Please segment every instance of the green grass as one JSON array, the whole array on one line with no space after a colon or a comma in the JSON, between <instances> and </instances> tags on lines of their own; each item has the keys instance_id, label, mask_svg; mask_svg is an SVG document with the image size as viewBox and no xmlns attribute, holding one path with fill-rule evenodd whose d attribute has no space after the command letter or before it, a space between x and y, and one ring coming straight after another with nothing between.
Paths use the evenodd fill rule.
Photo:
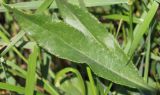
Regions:
<instances>
[{"instance_id":1,"label":"green grass","mask_svg":"<svg viewBox=\"0 0 160 95\"><path fill-rule=\"evenodd\" d=\"M36 76L36 65L37 61L38 53L39 52L37 46L35 46L33 52L29 57L28 62L28 66L26 78L25 93L25 95L33 95L35 86L36 84L36 79L37 81Z\"/></svg>"},{"instance_id":2,"label":"green grass","mask_svg":"<svg viewBox=\"0 0 160 95\"><path fill-rule=\"evenodd\" d=\"M0 59L1 63L0 68L0 94L19 95L104 95L113 94L135 95L139 94L150 95L156 95L160 89L160 68L159 64L160 58L160 35L159 8L159 0L147 0L143 1L137 0L62 0L46 0L42 1L26 0L26 2L11 0L2 0L6 2L1 2L0 9L0 23L1 21L0 30Z\"/></svg>"}]
</instances>

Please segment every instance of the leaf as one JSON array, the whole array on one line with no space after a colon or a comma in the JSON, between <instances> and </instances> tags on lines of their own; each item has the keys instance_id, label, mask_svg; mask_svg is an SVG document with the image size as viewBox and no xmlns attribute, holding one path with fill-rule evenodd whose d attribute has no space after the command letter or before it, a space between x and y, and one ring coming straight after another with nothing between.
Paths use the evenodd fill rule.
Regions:
<instances>
[{"instance_id":1,"label":"leaf","mask_svg":"<svg viewBox=\"0 0 160 95\"><path fill-rule=\"evenodd\" d=\"M80 89L81 89L80 86L81 86L79 82L78 78L74 77L63 81L60 86L60 89L64 91L63 92L66 94L64 95L82 95ZM86 95L93 95L93 91L91 89L91 84L87 81L85 81L87 90L86 94L87 93Z\"/></svg>"},{"instance_id":2,"label":"leaf","mask_svg":"<svg viewBox=\"0 0 160 95\"><path fill-rule=\"evenodd\" d=\"M112 63L119 63L118 64L117 66L113 67L113 72L117 70L116 69L114 69L119 67L118 65L121 65L127 64L128 60L129 60L127 56L125 54L120 48L118 44L110 33L108 33L103 25L95 18L85 10L83 10L79 8L76 6L70 4L66 2L64 1L66 0L56 0L56 2L63 18L65 22L82 32L84 35L90 38L90 37L94 39L100 44L104 47L102 48L105 49L108 51L108 57L115 56L113 59L114 61L116 61ZM137 78L139 77L143 82L143 78L142 80L138 75L138 72L134 66L132 62L131 62L130 66L126 67L124 66L126 70L127 71L122 73L128 76L125 77L131 77L132 75L130 76L125 72L133 72L131 73L135 75L136 76L132 78L134 79L133 80L137 77ZM94 64L90 65L93 71L97 74L102 77L113 81L113 82L117 81L115 82L119 81L117 80L111 79L105 76L105 74L100 74L101 71L97 72L96 69L99 67L95 68L97 66L91 66ZM108 65L110 64L114 65L113 64L106 61L107 66ZM121 69L121 66L120 66L121 70L123 68L124 70L123 65ZM120 79L118 78L116 79L119 79L120 82ZM96 52L95 55L97 54ZM122 84L125 85L127 84ZM128 84L127 86L129 86ZM106 55L107 57L107 54Z\"/></svg>"},{"instance_id":3,"label":"leaf","mask_svg":"<svg viewBox=\"0 0 160 95\"><path fill-rule=\"evenodd\" d=\"M41 7L37 8L36 13L42 13L43 12L52 4L53 0L46 0L42 3L43 4L39 6Z\"/></svg>"},{"instance_id":4,"label":"leaf","mask_svg":"<svg viewBox=\"0 0 160 95\"><path fill-rule=\"evenodd\" d=\"M156 69L158 76L159 80L160 78L160 68L159 70L160 66L160 63L158 62L157 66L156 64Z\"/></svg>"},{"instance_id":5,"label":"leaf","mask_svg":"<svg viewBox=\"0 0 160 95\"><path fill-rule=\"evenodd\" d=\"M95 83L93 79L93 77L91 71L89 67L86 68L87 70L88 77L91 85L92 92L93 90L93 95L97 95L97 89L95 85Z\"/></svg>"},{"instance_id":6,"label":"leaf","mask_svg":"<svg viewBox=\"0 0 160 95\"><path fill-rule=\"evenodd\" d=\"M149 7L149 11L147 13L145 12L142 16L141 18L144 19L143 22L140 23L136 25L136 26L134 30L134 39L131 45L131 46L130 50L129 47L126 47L125 50L127 52L129 52L129 55L132 55L138 46L140 42L143 37L143 36L146 32L152 20L153 20L158 8L159 4L156 2L154 0L150 8ZM126 45L128 46L130 45Z\"/></svg>"},{"instance_id":7,"label":"leaf","mask_svg":"<svg viewBox=\"0 0 160 95\"><path fill-rule=\"evenodd\" d=\"M75 79L78 79L78 83L70 84L73 82L70 83L69 81L69 86L67 87L62 88L62 90L63 90L68 93L64 94L67 95L85 95L86 91L85 92L85 87L83 79L81 75L77 69L71 68L67 67L69 68L65 68L60 71L56 74L55 81L55 83L56 87L60 87L61 89L61 80L62 80L64 75L69 72L71 72L75 74L77 78ZM73 89L76 88L77 87L77 89ZM69 93L71 94L66 94ZM72 90L74 91L71 91Z\"/></svg>"},{"instance_id":8,"label":"leaf","mask_svg":"<svg viewBox=\"0 0 160 95\"><path fill-rule=\"evenodd\" d=\"M104 18L114 20L121 20L122 19L124 21L129 22L129 17L125 15L117 14L110 14L112 15L107 15L102 18ZM140 18L133 17L133 23L140 23L144 20L142 19L138 19Z\"/></svg>"},{"instance_id":9,"label":"leaf","mask_svg":"<svg viewBox=\"0 0 160 95\"><path fill-rule=\"evenodd\" d=\"M128 0L84 0L85 5L88 7L101 6L110 5L124 3L128 3ZM21 2L13 4L9 4L10 6L15 7L19 9L35 9L39 8L39 6L44 2L41 0L37 1L33 1L27 2ZM67 0L73 4L78 4L78 0ZM6 11L4 7L2 6L0 6L0 12L2 12ZM54 1L53 2L53 3L50 8L56 8L56 5Z\"/></svg>"},{"instance_id":10,"label":"leaf","mask_svg":"<svg viewBox=\"0 0 160 95\"><path fill-rule=\"evenodd\" d=\"M44 84L44 88L48 93L49 91L50 95L59 95L57 91L54 89L52 85L50 85L48 81L44 80L43 79Z\"/></svg>"},{"instance_id":11,"label":"leaf","mask_svg":"<svg viewBox=\"0 0 160 95\"><path fill-rule=\"evenodd\" d=\"M11 39L11 42L7 46L4 51L0 55L3 56L25 35L25 32L24 31L19 32L15 37L13 37L13 39ZM9 42L6 39L7 43ZM4 39L4 40L6 40ZM7 38L6 38L7 39Z\"/></svg>"},{"instance_id":12,"label":"leaf","mask_svg":"<svg viewBox=\"0 0 160 95\"><path fill-rule=\"evenodd\" d=\"M35 45L33 52L29 57L28 64L28 68L26 78L25 94L26 95L33 95L34 89L35 89L36 81L36 64L38 53L38 49Z\"/></svg>"},{"instance_id":13,"label":"leaf","mask_svg":"<svg viewBox=\"0 0 160 95\"><path fill-rule=\"evenodd\" d=\"M69 68L65 68L60 71L56 74L55 80L55 84L58 88L60 85L60 81L63 79L61 79L63 75L69 72L70 72L74 73L79 80L79 87L80 89L79 90L81 94L79 95L85 95L86 91L85 93L85 87L83 79L81 75L77 69L71 68L67 67ZM76 83L76 85L77 85L77 84ZM76 95L77 95L77 94L76 93Z\"/></svg>"},{"instance_id":14,"label":"leaf","mask_svg":"<svg viewBox=\"0 0 160 95\"><path fill-rule=\"evenodd\" d=\"M22 58L23 61L27 63L27 60L23 57L23 55L16 49L16 47L13 46L24 36L25 32L22 31L22 32L20 32L16 36L11 39L11 43L10 40L7 38L7 36L4 34L5 32L8 32L2 26L0 26L1 30L3 30L3 32L2 31L0 31L0 37L2 37L3 40L8 44L4 51L0 54L1 56L5 55L5 53L7 53L12 47L14 51L17 53L17 54L20 58ZM10 36L9 34L8 36ZM4 33L3 32L4 32Z\"/></svg>"},{"instance_id":15,"label":"leaf","mask_svg":"<svg viewBox=\"0 0 160 95\"><path fill-rule=\"evenodd\" d=\"M4 83L0 82L0 89L3 89L16 92L22 94L24 93L24 88L19 86L15 86L7 83Z\"/></svg>"},{"instance_id":16,"label":"leaf","mask_svg":"<svg viewBox=\"0 0 160 95\"><path fill-rule=\"evenodd\" d=\"M159 3L160 3L160 0L153 0L156 1Z\"/></svg>"},{"instance_id":17,"label":"leaf","mask_svg":"<svg viewBox=\"0 0 160 95\"><path fill-rule=\"evenodd\" d=\"M25 79L27 75L27 72L18 66L16 64L9 61L8 61L5 63L13 69L8 69L8 71L14 75L18 76ZM47 80L43 79L42 80L44 84L44 89L49 93L52 95L59 95L55 89L53 87ZM24 90L23 88L23 93L25 93ZM38 76L37 78L39 78ZM35 44L34 45L35 47ZM32 49L33 49L33 48L32 47ZM16 73L16 71L17 71L17 72Z\"/></svg>"},{"instance_id":18,"label":"leaf","mask_svg":"<svg viewBox=\"0 0 160 95\"><path fill-rule=\"evenodd\" d=\"M94 73L101 77L109 80L114 82L115 83L135 88L140 88L147 91L151 91L154 89L153 88L147 85L139 75L136 69L133 64L130 64L126 65L128 59L124 52L122 51L114 40L112 36L107 32L105 30L101 25L102 24L96 24L99 23L91 20L93 20L86 11L83 11L77 7L71 5L71 8L75 8L75 10L81 10L79 11L84 14L78 14L81 15L86 15L86 17L90 22L87 23L92 26L89 26L94 29L93 26L96 27L98 31L97 35L98 35L100 40L95 39L95 35L91 37L89 33L90 31L86 34L81 32L74 28L62 22L54 22L50 20L48 16L42 15L32 15L26 14L17 10L13 8L8 7L8 9L12 10L24 29L38 44L49 52L61 58L68 59L68 60L80 63L86 63L90 66ZM106 44L105 46L102 40L105 40ZM90 23L92 22L95 22L91 24ZM106 39L101 39L101 38L105 38Z\"/></svg>"}]
</instances>

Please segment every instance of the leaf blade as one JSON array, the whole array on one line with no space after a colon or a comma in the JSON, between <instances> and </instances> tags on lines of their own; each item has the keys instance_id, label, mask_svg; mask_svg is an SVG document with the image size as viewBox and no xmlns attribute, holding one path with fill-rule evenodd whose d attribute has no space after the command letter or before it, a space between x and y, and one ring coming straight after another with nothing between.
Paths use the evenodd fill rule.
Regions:
<instances>
[{"instance_id":1,"label":"leaf blade","mask_svg":"<svg viewBox=\"0 0 160 95\"><path fill-rule=\"evenodd\" d=\"M103 6L108 5L119 4L124 3L128 3L128 1L126 0L84 0L85 5L88 7ZM10 6L15 7L19 9L36 9L44 2L40 0L38 1L25 2L21 2L13 4L9 4ZM2 6L0 6L0 12L5 12L6 11L4 7ZM76 0L69 0L70 2L74 4L78 4L78 1ZM50 8L56 8L55 2L54 1Z\"/></svg>"},{"instance_id":2,"label":"leaf blade","mask_svg":"<svg viewBox=\"0 0 160 95\"><path fill-rule=\"evenodd\" d=\"M83 33L64 23L62 22L52 22L47 16L41 15L31 15L25 14L15 9L11 9L15 14L19 20L20 21L22 20L21 24L22 24L24 30L29 32L27 33L35 39L39 45L47 50L51 53L61 58L67 59L76 62L83 63L87 63L96 74L101 77L112 81L118 84L125 85L131 87L137 87L149 90L153 90L152 87L151 87L144 83L143 79L139 76L133 65L128 65L124 64L127 63L119 60L121 59L114 59L120 56L115 55L114 56L110 50L106 50L103 45L99 44L96 40L90 37L86 37ZM119 48L117 52L123 55L126 60L126 58L124 54ZM73 38L75 39L73 41L72 37ZM22 22L26 21L25 22L25 23ZM114 77L112 76L115 75Z\"/></svg>"},{"instance_id":3,"label":"leaf blade","mask_svg":"<svg viewBox=\"0 0 160 95\"><path fill-rule=\"evenodd\" d=\"M72 5L68 3L63 0L56 0L56 2L60 10L62 16L65 21L65 22L82 32L86 37L87 34L87 37L92 37L96 39L98 43L103 45L103 48L107 50L116 57L116 56L120 58L121 59L116 63L121 63L128 64L126 62L128 62L129 59L127 57L124 53L120 48L118 44L110 33L107 32L103 26L103 25L100 24L96 18L95 18L86 11L80 9L75 6ZM132 73L133 71L135 75L136 73L138 78L138 72L134 66L132 62L128 68L132 68ZM96 66L92 66L93 64L89 66L91 66L92 70L96 70L99 72L102 72L97 70L95 67L99 68ZM124 62L123 63L122 60L127 60L127 61ZM99 73L100 74L96 73L99 75L103 75ZM103 40L106 39L107 37L107 40ZM99 67L100 71L101 69ZM111 71L114 72L114 70ZM116 59L115 57L114 60ZM118 62L120 61L122 62ZM101 68L103 68L102 66ZM110 41L107 41L108 40Z\"/></svg>"},{"instance_id":4,"label":"leaf blade","mask_svg":"<svg viewBox=\"0 0 160 95\"><path fill-rule=\"evenodd\" d=\"M23 94L24 92L24 88L19 86L15 86L7 83L4 83L0 82L0 89L6 89L4 90L14 91L18 93Z\"/></svg>"},{"instance_id":5,"label":"leaf blade","mask_svg":"<svg viewBox=\"0 0 160 95\"><path fill-rule=\"evenodd\" d=\"M38 53L38 49L35 45L33 53L29 56L28 63L28 68L26 78L25 94L26 95L33 95L34 89L35 89L36 79L36 64Z\"/></svg>"},{"instance_id":6,"label":"leaf blade","mask_svg":"<svg viewBox=\"0 0 160 95\"><path fill-rule=\"evenodd\" d=\"M135 27L134 32L134 37L133 41L131 45L131 46L130 50L129 47L126 47L125 50L126 53L129 52L130 57L134 52L138 46L140 42L143 37L143 36L146 32L146 31L148 28L151 22L155 15L159 5L156 1L153 1L153 2L147 14L146 12L142 17L144 19L143 22L140 23ZM148 20L145 20L146 19Z\"/></svg>"}]
</instances>

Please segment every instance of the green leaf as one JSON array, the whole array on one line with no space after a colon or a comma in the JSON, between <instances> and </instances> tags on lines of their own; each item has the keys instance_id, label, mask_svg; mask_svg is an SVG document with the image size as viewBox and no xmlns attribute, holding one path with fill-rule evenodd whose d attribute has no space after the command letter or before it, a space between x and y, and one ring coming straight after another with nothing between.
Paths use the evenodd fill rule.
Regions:
<instances>
[{"instance_id":1,"label":"green leaf","mask_svg":"<svg viewBox=\"0 0 160 95\"><path fill-rule=\"evenodd\" d=\"M11 43L10 40L7 38L7 36L3 33L8 32L1 25L0 27L2 31L0 31L0 37L2 37L3 40L8 44L6 49L0 54L2 56L5 55L5 53L7 53L12 47L13 49L21 59L22 58L24 62L26 62L27 63L27 60L24 58L24 56L16 49L16 47L13 46L24 36L25 32L22 31L20 32L14 37L11 39ZM8 34L8 36L11 36ZM2 32L2 31L4 31Z\"/></svg>"},{"instance_id":2,"label":"green leaf","mask_svg":"<svg viewBox=\"0 0 160 95\"><path fill-rule=\"evenodd\" d=\"M36 13L42 13L43 12L52 4L53 0L45 0L41 6L40 4L40 6L36 11Z\"/></svg>"},{"instance_id":3,"label":"green leaf","mask_svg":"<svg viewBox=\"0 0 160 95\"><path fill-rule=\"evenodd\" d=\"M22 94L24 93L24 88L19 86L15 86L7 83L4 83L0 82L0 89L3 89L16 92Z\"/></svg>"},{"instance_id":4,"label":"green leaf","mask_svg":"<svg viewBox=\"0 0 160 95\"><path fill-rule=\"evenodd\" d=\"M143 36L146 32L151 22L154 18L155 14L157 11L159 4L158 3L154 1L149 9L149 10L146 14L146 12L142 15L142 19L144 19L143 22L140 23L136 25L135 29L134 30L134 37L133 41L131 45L131 48L129 50L129 48L130 46L128 45L126 46L129 46L129 47L126 47L125 50L127 52L129 52L130 57L134 52L138 46L140 42L143 37Z\"/></svg>"},{"instance_id":5,"label":"green leaf","mask_svg":"<svg viewBox=\"0 0 160 95\"><path fill-rule=\"evenodd\" d=\"M85 5L88 7L101 6L110 5L124 3L128 3L128 0L84 0ZM35 9L39 8L39 6L44 2L41 0L37 1L33 1L27 2L21 2L13 4L9 4L10 6L15 7L19 9ZM67 0L73 4L78 4L78 0ZM0 12L4 12L5 10L6 9L2 6L0 6ZM56 5L54 1L50 8L56 8Z\"/></svg>"},{"instance_id":6,"label":"green leaf","mask_svg":"<svg viewBox=\"0 0 160 95\"><path fill-rule=\"evenodd\" d=\"M66 0L56 0L56 2L63 18L65 22L82 32L87 37L95 39L95 41L103 46L103 50L104 49L108 51L108 57L112 58L112 56L116 56L112 59L116 62L113 62L113 63L117 63L120 65L129 63L128 62L128 58L120 48L119 46L111 34L107 32L105 28L100 22L85 10L83 10L79 8L76 6L70 4L66 2L64 1ZM128 68L126 64L126 68L127 73L125 72L123 72L123 74L128 75L129 71L133 73L131 74L134 74L133 80L137 77L138 79L138 72L134 66L132 62L131 63L129 67L128 65ZM112 81L117 83L117 81L119 82L122 80L115 80L110 77L106 76L103 74L101 74L102 71L97 72L98 70L97 71L98 66L91 66L94 64L89 64L94 72L100 76L107 79L112 80ZM117 70L116 68L120 66L117 65L117 66L113 67L113 72ZM113 65L112 62L110 64L106 59L106 63L107 65L111 64ZM139 78L142 82L144 80L140 78ZM130 86L128 85L124 83L123 85L125 85ZM123 66L122 67L122 69L121 66L119 67L121 68L122 70ZM129 76L127 77L133 77L131 76L133 75ZM104 57L106 56L102 56L102 58ZM95 55L97 54L96 52ZM105 74L108 75L110 74ZM107 57L107 54L106 55ZM105 68L105 65L104 66ZM106 67L107 69L107 66Z\"/></svg>"},{"instance_id":7,"label":"green leaf","mask_svg":"<svg viewBox=\"0 0 160 95\"><path fill-rule=\"evenodd\" d=\"M70 72L74 73L79 80L79 86L80 90L79 88L79 93L82 93L79 95L85 95L86 91L85 93L85 88L83 79L81 75L77 69L71 68L68 67L68 68L63 69L57 73L56 77L55 78L55 84L58 88L60 86L60 82L62 78L63 75L69 72ZM76 93L76 95L77 95L77 94Z\"/></svg>"},{"instance_id":8,"label":"green leaf","mask_svg":"<svg viewBox=\"0 0 160 95\"><path fill-rule=\"evenodd\" d=\"M160 3L160 0L153 0L156 1L159 3Z\"/></svg>"},{"instance_id":9,"label":"green leaf","mask_svg":"<svg viewBox=\"0 0 160 95\"><path fill-rule=\"evenodd\" d=\"M29 56L28 64L28 68L26 78L25 94L26 95L33 95L34 89L35 89L36 81L36 64L38 53L38 49L35 45L35 47L32 54Z\"/></svg>"},{"instance_id":10,"label":"green leaf","mask_svg":"<svg viewBox=\"0 0 160 95\"><path fill-rule=\"evenodd\" d=\"M103 18L114 20L121 20L122 19L124 21L129 22L129 17L124 15L118 14L112 14L110 15L104 16ZM133 22L136 23L140 23L144 20L142 19L138 19L140 18L133 17Z\"/></svg>"},{"instance_id":11,"label":"green leaf","mask_svg":"<svg viewBox=\"0 0 160 95\"><path fill-rule=\"evenodd\" d=\"M32 15L26 14L17 10L14 8L8 8L13 11L15 15L21 24L23 28L38 44L49 52L61 58L68 59L68 60L80 63L86 63L90 66L94 73L101 77L109 80L114 82L115 83L128 86L130 87L137 88L149 91L153 91L153 88L147 85L139 75L136 69L133 64L128 64L127 66L128 59L124 52L120 49L118 45L114 40L113 36L106 32L105 28L87 12L82 10L75 6L69 4L70 8L75 8L75 10L79 13L75 14L78 15L82 18L83 17L87 18L82 22L88 22L88 27L94 31L90 31L85 33L81 32L70 26L62 22L54 22L50 20L48 16L42 15ZM93 27L97 27L96 32L95 31ZM91 35L92 32L95 32L92 36Z\"/></svg>"},{"instance_id":12,"label":"green leaf","mask_svg":"<svg viewBox=\"0 0 160 95\"><path fill-rule=\"evenodd\" d=\"M14 75L18 76L25 79L27 75L27 72L18 66L16 64L9 61L8 61L5 63L13 69L8 69L8 71ZM49 93L52 95L59 95L53 87L47 80L43 79L42 80L44 84L44 89ZM37 78L39 78L38 75ZM49 71L51 72L50 69ZM35 44L34 45L35 47ZM50 72L50 74L51 74L51 73ZM23 92L24 94L24 91Z\"/></svg>"},{"instance_id":13,"label":"green leaf","mask_svg":"<svg viewBox=\"0 0 160 95\"><path fill-rule=\"evenodd\" d=\"M72 78L72 79L64 81L60 86L60 88L63 92L64 90L65 95L82 95L82 94L79 87L80 85L80 84L77 78Z\"/></svg>"},{"instance_id":14,"label":"green leaf","mask_svg":"<svg viewBox=\"0 0 160 95\"><path fill-rule=\"evenodd\" d=\"M77 69L71 68L67 67L69 68L65 68L60 71L56 74L55 81L55 85L58 87L60 87L60 83L63 78L63 77L66 73L71 72L75 74L78 80L79 80L78 85L78 89L75 89L74 92L69 90L68 92L67 90L64 86L63 90L65 88L67 92L71 93L67 95L85 95L86 91L85 92L85 87L83 79L81 75ZM69 86L66 88L72 88L73 90L73 87ZM77 94L73 93L75 92L79 92ZM77 85L77 83L75 84L73 85Z\"/></svg>"},{"instance_id":15,"label":"green leaf","mask_svg":"<svg viewBox=\"0 0 160 95\"><path fill-rule=\"evenodd\" d=\"M43 80L44 84L44 89L49 93L51 94L49 95L59 95L57 91L55 90L51 84L49 84L49 82L45 80Z\"/></svg>"},{"instance_id":16,"label":"green leaf","mask_svg":"<svg viewBox=\"0 0 160 95\"><path fill-rule=\"evenodd\" d=\"M0 56L4 56L25 35L25 32L23 31L20 32L15 37L13 37L13 39L11 39L11 42L8 44L7 48L5 48L5 50L0 54ZM7 43L9 42L6 39ZM7 39L7 38L6 38ZM5 40L5 39L4 39Z\"/></svg>"},{"instance_id":17,"label":"green leaf","mask_svg":"<svg viewBox=\"0 0 160 95\"><path fill-rule=\"evenodd\" d=\"M75 77L72 77L72 78L65 80L62 82L59 88L66 94L64 95L82 95L80 91L81 87L80 89L81 84L79 83L79 79ZM91 84L87 81L85 81L86 86L87 90L86 94L87 93L86 95L93 95L93 91L91 89Z\"/></svg>"},{"instance_id":18,"label":"green leaf","mask_svg":"<svg viewBox=\"0 0 160 95\"><path fill-rule=\"evenodd\" d=\"M87 69L87 72L89 80L91 85L91 90L92 88L93 95L97 95L97 91L94 80L93 81L93 77L91 71L89 67L85 68Z\"/></svg>"}]
</instances>

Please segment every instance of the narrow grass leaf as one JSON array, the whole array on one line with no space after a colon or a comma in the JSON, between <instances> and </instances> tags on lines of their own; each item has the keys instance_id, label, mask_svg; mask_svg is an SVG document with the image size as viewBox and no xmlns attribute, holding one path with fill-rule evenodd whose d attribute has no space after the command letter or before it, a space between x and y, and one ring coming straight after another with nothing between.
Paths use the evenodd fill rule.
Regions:
<instances>
[{"instance_id":1,"label":"narrow grass leaf","mask_svg":"<svg viewBox=\"0 0 160 95\"><path fill-rule=\"evenodd\" d=\"M7 59L6 64L12 68L14 70L18 71L19 72L24 76L28 75L27 74L26 71L21 68L13 62L12 61L8 61Z\"/></svg>"},{"instance_id":2,"label":"narrow grass leaf","mask_svg":"<svg viewBox=\"0 0 160 95\"><path fill-rule=\"evenodd\" d=\"M150 55L151 41L151 36L152 30L150 26L149 31L149 32L146 42L147 46L146 44L146 53L145 64L144 75L144 79L146 82L147 83L148 83L148 79L149 67L150 63L149 65L150 61Z\"/></svg>"},{"instance_id":3,"label":"narrow grass leaf","mask_svg":"<svg viewBox=\"0 0 160 95\"><path fill-rule=\"evenodd\" d=\"M159 5L158 3L154 1L149 9L148 13L145 15L143 15L144 19L143 17L144 21L138 24L134 30L134 37L130 50L129 47L126 47L125 51L130 53L127 53L131 56L134 52L138 46L140 42L143 37L143 36L146 32L146 31L148 28L151 22L154 17Z\"/></svg>"},{"instance_id":4,"label":"narrow grass leaf","mask_svg":"<svg viewBox=\"0 0 160 95\"><path fill-rule=\"evenodd\" d=\"M29 57L28 62L28 66L26 78L25 94L26 95L33 95L34 89L35 89L36 81L36 65L38 54L38 49L35 45L35 47L32 53Z\"/></svg>"},{"instance_id":5,"label":"narrow grass leaf","mask_svg":"<svg viewBox=\"0 0 160 95\"><path fill-rule=\"evenodd\" d=\"M85 68L87 69L87 72L89 80L91 85L91 90L92 88L93 95L97 95L97 91L93 77L91 71L89 67Z\"/></svg>"},{"instance_id":6,"label":"narrow grass leaf","mask_svg":"<svg viewBox=\"0 0 160 95\"><path fill-rule=\"evenodd\" d=\"M112 15L103 16L103 18L108 19L115 20L119 20L123 19L123 21L129 22L129 17L125 15L115 14L110 14ZM134 17L133 18L133 23L140 23L144 20L139 18Z\"/></svg>"},{"instance_id":7,"label":"narrow grass leaf","mask_svg":"<svg viewBox=\"0 0 160 95\"><path fill-rule=\"evenodd\" d=\"M156 1L159 3L160 3L160 0L153 0Z\"/></svg>"},{"instance_id":8,"label":"narrow grass leaf","mask_svg":"<svg viewBox=\"0 0 160 95\"><path fill-rule=\"evenodd\" d=\"M50 84L48 84L50 83L45 80L43 80L44 84L45 84L44 87L45 90L52 95L59 95L57 91L54 89L53 88Z\"/></svg>"},{"instance_id":9,"label":"narrow grass leaf","mask_svg":"<svg viewBox=\"0 0 160 95\"><path fill-rule=\"evenodd\" d=\"M49 9L49 7L52 3L54 0L46 0L41 4L43 5L39 5L41 6L36 10L36 13L40 13L44 12L48 7Z\"/></svg>"},{"instance_id":10,"label":"narrow grass leaf","mask_svg":"<svg viewBox=\"0 0 160 95\"><path fill-rule=\"evenodd\" d=\"M5 34L1 31L0 32L0 38L1 36L3 40L8 44L6 49L1 53L1 56L5 55L5 53L6 53L11 49L9 48L13 48L13 49L17 54L19 57L23 59L23 61L27 63L27 61L23 55L18 51L16 47L13 46L17 43L17 40L18 42L20 38L23 37L24 34L22 34L26 32L19 32L18 35L16 35L11 43L10 42L10 41ZM4 29L3 31L5 31Z\"/></svg>"},{"instance_id":11,"label":"narrow grass leaf","mask_svg":"<svg viewBox=\"0 0 160 95\"><path fill-rule=\"evenodd\" d=\"M115 4L128 3L128 0L84 0L85 5L88 7L100 6L111 5ZM15 7L18 9L36 9L40 7L43 2L44 1L38 0L40 1L35 1L25 2L21 2L13 4L9 4L10 6ZM73 4L78 4L78 0L67 0ZM6 11L4 7L2 6L0 6L0 12L2 12ZM56 8L56 5L54 1L50 8ZM45 0L47 1L49 0Z\"/></svg>"},{"instance_id":12,"label":"narrow grass leaf","mask_svg":"<svg viewBox=\"0 0 160 95\"><path fill-rule=\"evenodd\" d=\"M78 81L79 80L81 90L80 94L81 92L81 95L85 95L86 91L85 93L85 87L83 79L81 75L78 70L77 70L73 68L68 68L70 67L66 68L58 72L55 78L55 84L58 88L60 86L60 82L62 78L62 76L69 72L73 72L77 77Z\"/></svg>"},{"instance_id":13,"label":"narrow grass leaf","mask_svg":"<svg viewBox=\"0 0 160 95\"><path fill-rule=\"evenodd\" d=\"M26 32L23 31L19 32L15 37L14 36L12 40L11 38L11 41L7 46L5 49L0 55L3 56L17 43L25 34L25 33Z\"/></svg>"},{"instance_id":14,"label":"narrow grass leaf","mask_svg":"<svg viewBox=\"0 0 160 95\"><path fill-rule=\"evenodd\" d=\"M11 91L16 92L20 94L24 94L24 88L20 86L16 86L6 83L4 83L0 82L0 89L3 89Z\"/></svg>"},{"instance_id":15,"label":"narrow grass leaf","mask_svg":"<svg viewBox=\"0 0 160 95\"><path fill-rule=\"evenodd\" d=\"M18 66L16 64L9 61L8 61L5 63L13 69L8 69L8 71L14 75L18 76L22 78L26 79L27 73L27 72ZM52 95L59 95L57 91L49 84L50 83L46 81L48 80L43 79L42 80L44 84L44 89L49 93ZM50 70L49 70L50 72L52 71ZM38 76L37 78L39 78ZM35 45L35 44L34 43L34 45Z\"/></svg>"},{"instance_id":16,"label":"narrow grass leaf","mask_svg":"<svg viewBox=\"0 0 160 95\"><path fill-rule=\"evenodd\" d=\"M14 75L17 75L25 79L27 74L26 71L21 68L14 63L10 62L12 61L7 61L6 64L11 67L12 67L12 69L8 69L8 71ZM56 90L52 88L50 84L49 86L49 83L45 82L45 80L43 80L43 81L45 85L44 89L50 93L53 93L53 95L59 95L55 93L58 93L55 91ZM13 49L20 57L21 58L28 64L28 62L26 58L14 47L13 48ZM1 30L0 33L0 38L1 36L3 40L7 43L9 43L9 40L6 36ZM30 42L30 44L24 48L26 48L32 50L35 48L33 47L37 44L34 42ZM16 35L15 39L17 37ZM50 72L52 71L50 70L49 70ZM3 28L2 30L4 31ZM53 74L52 75L53 77Z\"/></svg>"}]
</instances>

